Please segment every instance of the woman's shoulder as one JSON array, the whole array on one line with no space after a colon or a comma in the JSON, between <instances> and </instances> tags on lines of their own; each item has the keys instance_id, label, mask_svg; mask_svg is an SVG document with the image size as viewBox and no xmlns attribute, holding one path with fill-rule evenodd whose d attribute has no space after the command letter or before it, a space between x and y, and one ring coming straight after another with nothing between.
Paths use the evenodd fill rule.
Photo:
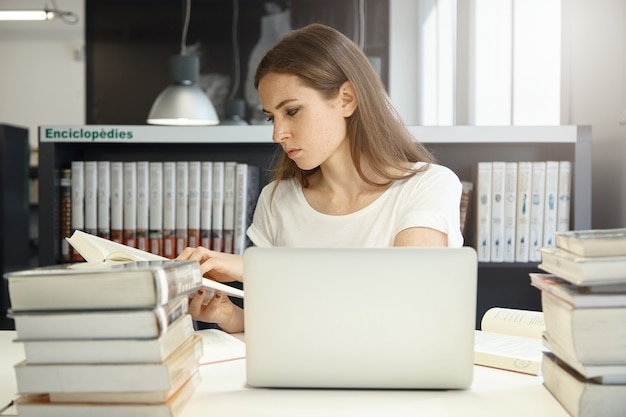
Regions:
<instances>
[{"instance_id":1,"label":"woman's shoulder","mask_svg":"<svg viewBox=\"0 0 626 417\"><path fill-rule=\"evenodd\" d=\"M434 163L417 162L413 166L413 168L421 172L416 176L420 176L424 178L438 178L442 180L446 179L452 181L457 182L461 182L458 176L453 170L446 166L440 164Z\"/></svg>"}]
</instances>

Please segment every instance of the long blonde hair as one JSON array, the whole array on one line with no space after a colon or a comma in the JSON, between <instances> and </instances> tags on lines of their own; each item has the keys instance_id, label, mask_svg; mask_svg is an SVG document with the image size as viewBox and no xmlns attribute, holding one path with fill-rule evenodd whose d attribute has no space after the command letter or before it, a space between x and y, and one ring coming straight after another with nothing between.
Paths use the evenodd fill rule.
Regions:
<instances>
[{"instance_id":1,"label":"long blonde hair","mask_svg":"<svg viewBox=\"0 0 626 417\"><path fill-rule=\"evenodd\" d=\"M272 48L265 55L257 67L254 84L256 88L263 77L270 72L296 75L308 86L316 90L328 99L336 97L342 84L348 80L352 84L358 104L356 110L347 120L347 133L353 162L361 178L370 185L384 185L392 181L414 175L417 170L407 172L407 163L423 162L434 163L434 155L413 137L392 104L380 79L367 58L356 44L336 29L320 24L312 24L287 34ZM304 172L290 159L284 153L275 166L274 180L297 178L304 188L308 185L307 177L320 168ZM387 180L384 184L377 183L367 177L362 170L362 158L366 159L376 175Z\"/></svg>"}]
</instances>

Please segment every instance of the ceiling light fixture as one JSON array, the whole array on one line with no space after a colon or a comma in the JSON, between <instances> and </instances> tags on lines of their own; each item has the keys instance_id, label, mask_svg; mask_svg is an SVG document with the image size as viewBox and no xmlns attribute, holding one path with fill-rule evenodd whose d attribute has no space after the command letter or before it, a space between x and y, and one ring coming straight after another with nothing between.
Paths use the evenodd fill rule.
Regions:
<instances>
[{"instance_id":1,"label":"ceiling light fixture","mask_svg":"<svg viewBox=\"0 0 626 417\"><path fill-rule=\"evenodd\" d=\"M55 0L51 0L52 6L53 6L50 10L47 6L41 10L0 10L0 21L38 21L51 20L57 18L68 24L76 24L78 21L78 17L75 12L60 10L57 6Z\"/></svg>"},{"instance_id":2,"label":"ceiling light fixture","mask_svg":"<svg viewBox=\"0 0 626 417\"><path fill-rule=\"evenodd\" d=\"M147 124L164 125L181 125L202 126L219 124L219 119L214 107L206 93L195 84L199 77L200 61L199 56L194 54L187 54L186 39L190 16L191 0L186 0L185 20L181 42L181 53L170 57L170 71L173 83L159 94L152 106L147 120Z\"/></svg>"}]
</instances>

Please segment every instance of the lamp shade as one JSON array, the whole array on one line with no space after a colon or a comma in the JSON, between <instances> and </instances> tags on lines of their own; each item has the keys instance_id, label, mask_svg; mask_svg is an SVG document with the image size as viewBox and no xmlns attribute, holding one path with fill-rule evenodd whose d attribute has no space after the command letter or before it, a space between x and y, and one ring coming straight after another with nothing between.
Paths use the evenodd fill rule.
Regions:
<instances>
[{"instance_id":1,"label":"lamp shade","mask_svg":"<svg viewBox=\"0 0 626 417\"><path fill-rule=\"evenodd\" d=\"M160 125L187 125L198 126L219 124L219 119L214 107L206 93L195 85L199 75L199 57L195 55L178 55L170 57L170 69L173 83L161 92L153 104L146 123Z\"/></svg>"}]
</instances>

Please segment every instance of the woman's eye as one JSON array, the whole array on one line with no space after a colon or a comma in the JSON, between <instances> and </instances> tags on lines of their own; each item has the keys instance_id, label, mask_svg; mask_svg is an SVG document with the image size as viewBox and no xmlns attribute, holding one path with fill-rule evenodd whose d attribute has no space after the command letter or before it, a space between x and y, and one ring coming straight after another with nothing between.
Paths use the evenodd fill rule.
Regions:
<instances>
[{"instance_id":1,"label":"woman's eye","mask_svg":"<svg viewBox=\"0 0 626 417\"><path fill-rule=\"evenodd\" d=\"M295 108L297 109L291 109L287 111L287 115L292 116L293 116L297 113L299 109Z\"/></svg>"},{"instance_id":2,"label":"woman's eye","mask_svg":"<svg viewBox=\"0 0 626 417\"><path fill-rule=\"evenodd\" d=\"M273 124L274 118L272 116L268 116L267 121L268 122L272 122Z\"/></svg>"}]
</instances>

